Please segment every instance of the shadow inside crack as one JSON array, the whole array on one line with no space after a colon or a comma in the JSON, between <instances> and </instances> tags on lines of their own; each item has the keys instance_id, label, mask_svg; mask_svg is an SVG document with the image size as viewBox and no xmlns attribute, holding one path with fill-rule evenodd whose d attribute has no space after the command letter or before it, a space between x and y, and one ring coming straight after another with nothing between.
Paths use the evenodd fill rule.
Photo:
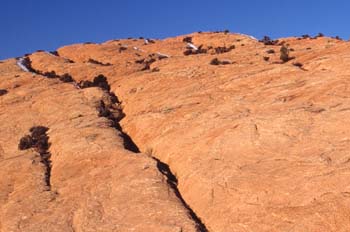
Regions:
<instances>
[{"instance_id":1,"label":"shadow inside crack","mask_svg":"<svg viewBox=\"0 0 350 232\"><path fill-rule=\"evenodd\" d=\"M189 215L194 222L195 222L197 231L200 232L208 232L208 230L205 225L201 220L196 214L185 201L182 196L177 187L178 183L178 181L176 177L171 171L168 164L165 163L154 157L152 157L157 163L157 167L158 169L163 175L167 177L167 181L168 185L172 188L174 192L177 197L181 202L188 212Z\"/></svg>"}]
</instances>

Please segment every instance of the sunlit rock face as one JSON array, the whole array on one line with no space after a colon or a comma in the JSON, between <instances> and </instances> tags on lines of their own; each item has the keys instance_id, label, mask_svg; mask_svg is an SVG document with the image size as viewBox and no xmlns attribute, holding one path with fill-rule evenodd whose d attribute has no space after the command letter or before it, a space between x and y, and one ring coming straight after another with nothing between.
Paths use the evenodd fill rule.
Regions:
<instances>
[{"instance_id":1,"label":"sunlit rock face","mask_svg":"<svg viewBox=\"0 0 350 232\"><path fill-rule=\"evenodd\" d=\"M324 36L257 40L247 35L224 32L203 32L161 40L143 39L112 40L101 44L88 43L65 46L54 52L39 51L16 59L2 60L0 67L0 232L19 231L150 231L281 232L347 231L350 226L350 165L350 135L348 131L350 106L349 94L350 74L350 47L348 42Z\"/></svg>"}]
</instances>

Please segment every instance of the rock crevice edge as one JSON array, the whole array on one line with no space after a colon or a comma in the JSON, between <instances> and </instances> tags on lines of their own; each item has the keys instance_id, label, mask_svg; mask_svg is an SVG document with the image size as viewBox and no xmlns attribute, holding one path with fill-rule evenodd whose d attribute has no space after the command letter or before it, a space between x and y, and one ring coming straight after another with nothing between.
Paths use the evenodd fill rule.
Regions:
<instances>
[{"instance_id":1,"label":"rock crevice edge","mask_svg":"<svg viewBox=\"0 0 350 232\"><path fill-rule=\"evenodd\" d=\"M118 96L110 90L111 88L106 78L104 85L90 86L88 87L96 87L100 88L108 94L109 98L109 104L102 100L101 99L97 109L99 117L104 117L111 121L110 126L117 130L120 134L120 136L123 140L123 144L125 149L130 151L136 154L140 153L140 149L130 136L124 131L119 122L125 117L124 113L121 106L121 102L118 100ZM157 164L157 168L159 171L165 178L169 187L173 192L182 205L187 211L189 217L194 223L198 232L207 232L208 230L206 226L182 196L177 186L178 185L178 181L175 175L171 171L169 165L156 158L157 157L150 156ZM42 73L46 73L45 72L32 68L30 58L27 56L24 58L26 62L20 62L25 68L25 70L20 66L23 71L30 70L31 72L46 78L48 77ZM74 82L76 86L76 82L74 81Z\"/></svg>"}]
</instances>

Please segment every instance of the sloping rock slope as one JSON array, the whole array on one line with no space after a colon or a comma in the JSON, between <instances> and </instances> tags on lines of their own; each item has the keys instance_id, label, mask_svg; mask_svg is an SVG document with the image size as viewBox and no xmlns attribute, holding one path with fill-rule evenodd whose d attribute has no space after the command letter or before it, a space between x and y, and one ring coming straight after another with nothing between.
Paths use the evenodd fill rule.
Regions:
<instances>
[{"instance_id":1,"label":"sloping rock slope","mask_svg":"<svg viewBox=\"0 0 350 232\"><path fill-rule=\"evenodd\" d=\"M276 42L258 41L246 35L227 33L195 33L190 35L160 40L129 39L108 41L101 44L86 43L63 47L52 53L40 51L27 55L24 60L9 59L0 62L0 121L0 231L213 231L217 232L318 231L349 231L350 225L350 136L348 129L350 106L350 47L348 42L326 37L308 38L283 38ZM42 152L35 143L30 149L18 150L19 141L34 126L48 126L48 149ZM286 46L294 59L285 62L280 62L280 48ZM73 82L62 82L65 73L73 78ZM20 69L22 63L29 72Z\"/></svg>"}]
</instances>

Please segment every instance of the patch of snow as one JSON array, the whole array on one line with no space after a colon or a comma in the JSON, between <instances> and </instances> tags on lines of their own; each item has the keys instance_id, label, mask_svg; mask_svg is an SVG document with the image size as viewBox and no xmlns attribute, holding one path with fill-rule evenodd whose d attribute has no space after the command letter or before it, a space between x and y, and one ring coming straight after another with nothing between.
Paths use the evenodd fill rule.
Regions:
<instances>
[{"instance_id":1,"label":"patch of snow","mask_svg":"<svg viewBox=\"0 0 350 232\"><path fill-rule=\"evenodd\" d=\"M170 56L169 55L158 52L156 54L160 57L165 58L169 58Z\"/></svg>"},{"instance_id":2,"label":"patch of snow","mask_svg":"<svg viewBox=\"0 0 350 232\"><path fill-rule=\"evenodd\" d=\"M16 63L18 67L19 66L23 71L27 72L30 72L28 68L26 67L24 58L22 57L18 59Z\"/></svg>"},{"instance_id":3,"label":"patch of snow","mask_svg":"<svg viewBox=\"0 0 350 232\"><path fill-rule=\"evenodd\" d=\"M187 47L191 48L195 50L199 50L198 49L195 45L191 43L187 43Z\"/></svg>"},{"instance_id":4,"label":"patch of snow","mask_svg":"<svg viewBox=\"0 0 350 232\"><path fill-rule=\"evenodd\" d=\"M73 85L76 89L80 89L82 88L78 85L80 84L77 84L75 81L73 84Z\"/></svg>"},{"instance_id":5,"label":"patch of snow","mask_svg":"<svg viewBox=\"0 0 350 232\"><path fill-rule=\"evenodd\" d=\"M143 52L144 50L141 49L137 47L133 47L133 49L139 51Z\"/></svg>"},{"instance_id":6,"label":"patch of snow","mask_svg":"<svg viewBox=\"0 0 350 232\"><path fill-rule=\"evenodd\" d=\"M46 51L43 51L47 54L52 56L56 56L54 55L50 52Z\"/></svg>"},{"instance_id":7,"label":"patch of snow","mask_svg":"<svg viewBox=\"0 0 350 232\"><path fill-rule=\"evenodd\" d=\"M240 33L235 33L235 34L247 37L249 37L249 38L257 41L258 39L252 36Z\"/></svg>"}]
</instances>

